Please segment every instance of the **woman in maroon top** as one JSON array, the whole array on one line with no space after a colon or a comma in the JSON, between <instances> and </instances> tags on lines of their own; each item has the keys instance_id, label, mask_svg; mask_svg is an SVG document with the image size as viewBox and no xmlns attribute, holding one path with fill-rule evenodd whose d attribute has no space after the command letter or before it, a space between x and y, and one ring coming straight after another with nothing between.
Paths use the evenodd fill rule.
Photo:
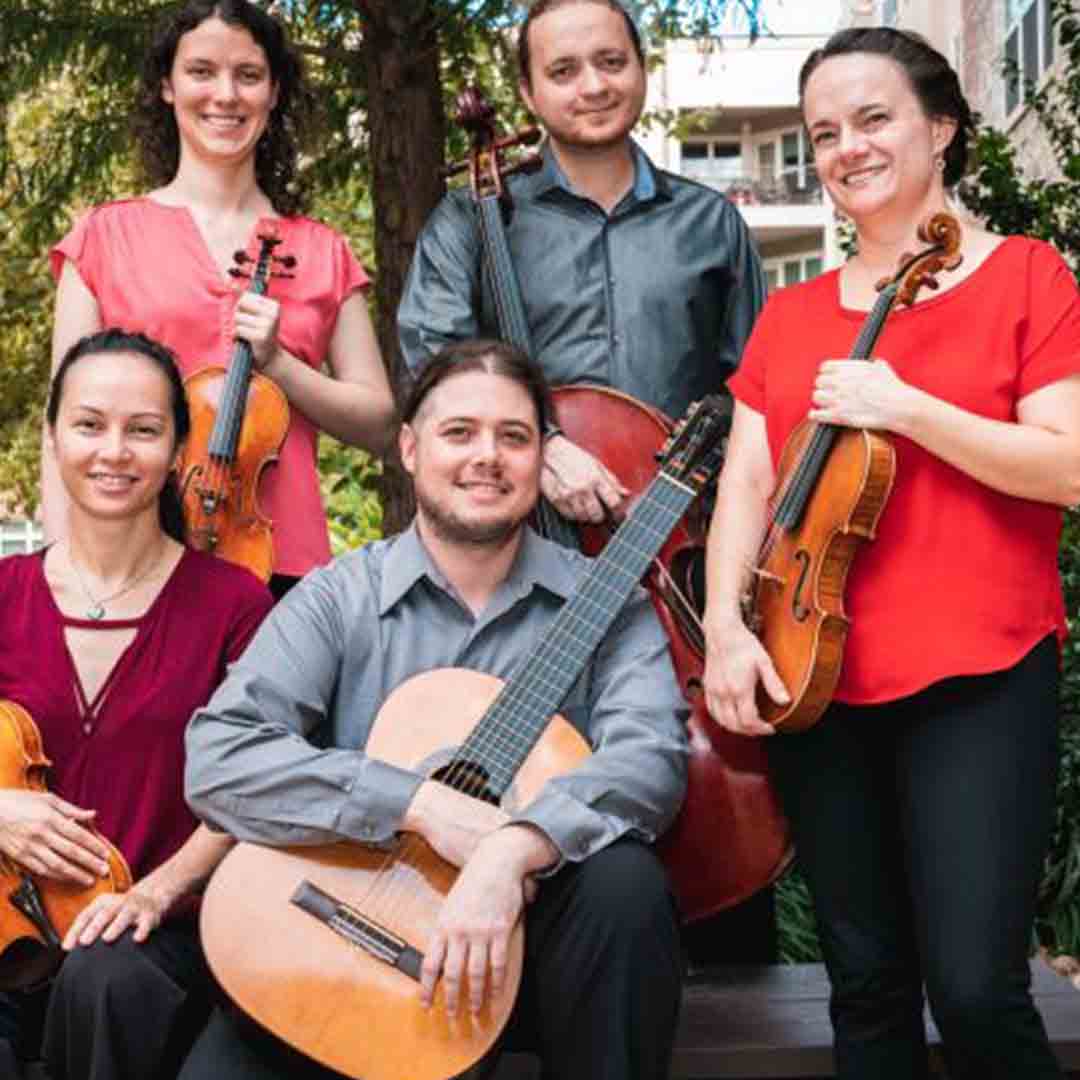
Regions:
<instances>
[{"instance_id":1,"label":"woman in maroon top","mask_svg":"<svg viewBox=\"0 0 1080 1080\"><path fill-rule=\"evenodd\" d=\"M71 348L56 371L47 408L49 440L71 508L68 535L43 553L0 560L0 697L22 704L36 721L52 764L48 794L0 789L0 852L40 877L86 884L105 869L103 844L88 827L91 823L124 852L135 882L128 893L100 896L82 912L63 940L68 955L48 992L0 1003L0 1027L16 1013L18 1056L42 1056L53 1075L71 1080L160 1080L175 1071L208 1000L209 979L197 942L194 895L232 843L200 825L182 800L183 732L191 712L206 701L270 607L270 594L248 571L186 548L171 470L190 426L182 384L169 350L142 336L109 329L80 340ZM0 1072L13 1069L11 1046L0 1043Z\"/></svg>"}]
</instances>

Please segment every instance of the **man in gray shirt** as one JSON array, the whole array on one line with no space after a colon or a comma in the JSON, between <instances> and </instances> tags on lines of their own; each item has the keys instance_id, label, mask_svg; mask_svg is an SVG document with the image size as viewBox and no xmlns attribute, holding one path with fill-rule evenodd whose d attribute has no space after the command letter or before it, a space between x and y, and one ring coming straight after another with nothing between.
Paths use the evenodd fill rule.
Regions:
<instances>
[{"instance_id":1,"label":"man in gray shirt","mask_svg":"<svg viewBox=\"0 0 1080 1080\"><path fill-rule=\"evenodd\" d=\"M524 911L527 961L510 1040L540 1052L547 1075L594 1080L667 1077L681 982L677 919L663 870L648 845L671 823L683 797L686 769L685 707L669 661L667 641L644 593L636 590L559 708L594 751L569 773L550 779L525 806L497 808L411 770L363 753L382 701L409 677L440 667L470 668L506 679L531 655L589 565L585 557L541 539L524 523L538 496L545 400L543 377L515 349L496 343L465 343L435 358L405 407L399 449L416 488L417 517L407 532L348 554L305 578L273 612L206 708L195 714L187 734L187 796L196 814L241 839L276 846L389 841L398 831L417 832L443 858L461 868L428 941L414 944L425 954L419 993L428 1003L440 978L448 1010L479 1008L501 986L510 931ZM261 1045L220 1013L200 1038L182 1073L183 1080L292 1076L290 1059Z\"/></svg>"},{"instance_id":2,"label":"man in gray shirt","mask_svg":"<svg viewBox=\"0 0 1080 1080\"><path fill-rule=\"evenodd\" d=\"M514 210L505 231L537 360L551 384L594 383L621 391L677 420L691 402L718 391L735 369L767 288L750 233L737 209L716 190L656 168L630 137L644 105L646 84L644 56L637 28L616 0L536 0L519 34L519 74L522 97L548 133L540 171L507 179ZM400 344L407 364L415 373L429 354L450 341L499 334L491 285L482 273L479 229L470 192L456 189L438 205L421 231L398 314ZM608 469L562 435L554 435L545 445L544 493L568 519L594 521L624 506L626 493Z\"/></svg>"}]
</instances>

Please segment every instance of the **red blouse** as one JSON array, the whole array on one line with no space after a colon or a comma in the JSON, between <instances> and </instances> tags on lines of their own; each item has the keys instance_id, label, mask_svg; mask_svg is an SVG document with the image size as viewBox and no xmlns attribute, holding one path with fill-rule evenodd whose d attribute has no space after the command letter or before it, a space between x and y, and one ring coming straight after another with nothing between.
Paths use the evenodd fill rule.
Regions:
<instances>
[{"instance_id":1,"label":"red blouse","mask_svg":"<svg viewBox=\"0 0 1080 1080\"><path fill-rule=\"evenodd\" d=\"M199 825L183 798L184 732L193 710L204 705L225 674L227 664L237 658L272 605L269 592L250 572L211 556L187 550L149 609L139 619L92 622L65 618L57 607L45 578L42 553L0 558L0 696L26 708L41 731L45 752L53 764L48 777L49 789L76 805L97 810L96 825L124 854L137 881L172 856ZM138 628L94 702L86 702L64 635L65 625L88 629Z\"/></svg>"},{"instance_id":2,"label":"red blouse","mask_svg":"<svg viewBox=\"0 0 1080 1080\"><path fill-rule=\"evenodd\" d=\"M228 366L234 345L233 319L238 293L237 283L223 277L188 210L143 197L106 204L89 211L51 252L51 269L58 279L65 259L70 259L98 303L104 325L143 332L174 350L185 378L206 365ZM325 361L341 304L370 281L341 234L306 217L260 219L246 250L253 257L259 253L257 234L270 225L283 240L276 253L293 255L298 260L291 277L273 279L267 294L280 302L279 340L284 348L315 369ZM265 472L258 491L262 508L274 524L274 572L299 576L330 559L330 547L317 472L317 428L294 407L279 461Z\"/></svg>"},{"instance_id":3,"label":"red blouse","mask_svg":"<svg viewBox=\"0 0 1080 1080\"><path fill-rule=\"evenodd\" d=\"M836 699L852 703L884 702L905 696L948 676L991 672L1012 665L1049 632L1068 633L1057 565L1061 513L1055 506L998 493L901 436L892 436L897 458L895 486L882 514L877 538L858 550L848 581L844 605L852 621ZM1080 295L1069 268L1049 244L1012 236L999 245L970 277L946 292L891 315L874 351L905 381L973 413L1003 421L1016 421L1018 402L1033 391L1080 372ZM823 359L847 357L866 314L840 306L838 271L773 295L756 324L739 369L728 383L736 398L764 416L774 465L790 432L807 414L816 373Z\"/></svg>"}]
</instances>

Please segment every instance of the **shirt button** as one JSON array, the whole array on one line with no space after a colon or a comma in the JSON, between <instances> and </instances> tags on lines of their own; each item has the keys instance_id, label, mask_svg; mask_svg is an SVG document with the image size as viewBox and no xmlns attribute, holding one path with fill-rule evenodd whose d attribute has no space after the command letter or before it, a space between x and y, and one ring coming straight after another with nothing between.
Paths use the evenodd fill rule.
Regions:
<instances>
[{"instance_id":1,"label":"shirt button","mask_svg":"<svg viewBox=\"0 0 1080 1080\"><path fill-rule=\"evenodd\" d=\"M93 728L91 722L85 722L82 727L84 734L89 736L92 732Z\"/></svg>"}]
</instances>

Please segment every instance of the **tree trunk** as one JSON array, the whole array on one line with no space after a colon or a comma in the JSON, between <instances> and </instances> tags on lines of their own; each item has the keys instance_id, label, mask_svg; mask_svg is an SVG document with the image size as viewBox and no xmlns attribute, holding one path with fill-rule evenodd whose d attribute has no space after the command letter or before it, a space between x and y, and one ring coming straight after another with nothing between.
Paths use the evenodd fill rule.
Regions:
<instances>
[{"instance_id":1,"label":"tree trunk","mask_svg":"<svg viewBox=\"0 0 1080 1080\"><path fill-rule=\"evenodd\" d=\"M445 124L439 63L440 55L436 21L430 0L354 0L364 20L364 38L361 52L368 97L368 116L375 232L377 333L392 385L398 393L402 384L402 362L397 340L396 313L417 237L427 217L446 189L440 172L444 163ZM412 516L411 486L393 454L389 456L383 478L384 529L388 533L399 531Z\"/></svg>"}]
</instances>

